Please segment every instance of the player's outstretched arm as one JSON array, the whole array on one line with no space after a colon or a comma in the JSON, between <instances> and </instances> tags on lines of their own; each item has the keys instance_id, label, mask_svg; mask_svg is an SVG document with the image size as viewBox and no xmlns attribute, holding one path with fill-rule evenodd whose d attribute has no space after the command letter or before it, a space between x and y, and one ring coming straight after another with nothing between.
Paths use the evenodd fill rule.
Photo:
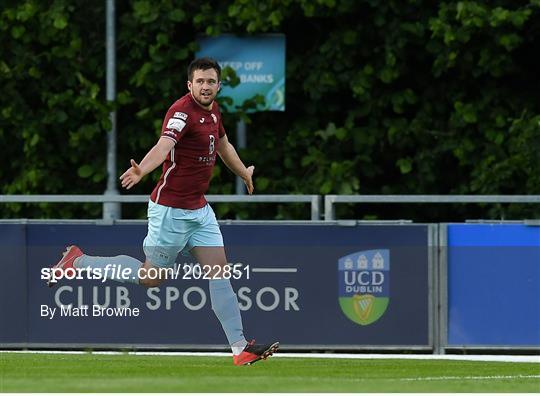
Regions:
<instances>
[{"instance_id":1,"label":"player's outstretched arm","mask_svg":"<svg viewBox=\"0 0 540 396\"><path fill-rule=\"evenodd\" d=\"M250 195L253 193L254 189L252 178L255 167L250 165L247 169L239 157L234 147L228 140L227 136L225 135L220 139L217 151L219 155L227 167L235 174L243 179L245 184L246 184L247 190Z\"/></svg>"},{"instance_id":2,"label":"player's outstretched arm","mask_svg":"<svg viewBox=\"0 0 540 396\"><path fill-rule=\"evenodd\" d=\"M167 138L160 138L154 147L150 150L138 165L133 159L130 160L131 166L127 171L123 173L120 177L122 187L129 189L139 182L145 175L151 172L156 168L163 163L169 153L176 143L172 140Z\"/></svg>"}]
</instances>

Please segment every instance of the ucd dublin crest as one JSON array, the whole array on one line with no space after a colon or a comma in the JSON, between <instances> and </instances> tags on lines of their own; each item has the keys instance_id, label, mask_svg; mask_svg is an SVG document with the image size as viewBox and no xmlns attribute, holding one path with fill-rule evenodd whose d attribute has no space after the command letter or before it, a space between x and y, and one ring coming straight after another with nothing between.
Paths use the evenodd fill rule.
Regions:
<instances>
[{"instance_id":1,"label":"ucd dublin crest","mask_svg":"<svg viewBox=\"0 0 540 396\"><path fill-rule=\"evenodd\" d=\"M338 271L339 303L343 312L350 320L361 325L368 325L379 319L385 312L389 303L390 291L389 277L390 269L390 255L388 249L379 249L356 252L338 259Z\"/></svg>"}]
</instances>

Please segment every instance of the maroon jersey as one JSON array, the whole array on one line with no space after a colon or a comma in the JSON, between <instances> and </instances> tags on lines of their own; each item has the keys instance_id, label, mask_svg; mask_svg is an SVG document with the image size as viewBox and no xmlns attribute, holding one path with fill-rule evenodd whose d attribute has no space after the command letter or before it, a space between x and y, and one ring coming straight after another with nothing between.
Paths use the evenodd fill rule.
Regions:
<instances>
[{"instance_id":1,"label":"maroon jersey","mask_svg":"<svg viewBox=\"0 0 540 396\"><path fill-rule=\"evenodd\" d=\"M163 170L159 181L151 195L151 200L156 203L170 207L186 209L197 209L205 206L207 202L204 196L208 188L213 168L215 164L219 139L225 135L218 103L214 102L211 111L204 109L195 102L190 93L188 93L174 103L169 109L164 119L161 137L173 140L176 144L171 150L163 164Z\"/></svg>"}]
</instances>

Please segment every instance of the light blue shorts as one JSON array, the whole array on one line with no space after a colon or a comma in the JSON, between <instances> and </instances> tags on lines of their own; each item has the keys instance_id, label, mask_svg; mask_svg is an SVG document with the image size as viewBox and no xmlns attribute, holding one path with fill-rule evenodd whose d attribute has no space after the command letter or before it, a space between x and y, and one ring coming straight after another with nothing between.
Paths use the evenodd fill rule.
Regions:
<instances>
[{"instance_id":1,"label":"light blue shorts","mask_svg":"<svg viewBox=\"0 0 540 396\"><path fill-rule=\"evenodd\" d=\"M161 267L170 267L174 265L179 252L188 253L193 247L204 246L211 247L224 246L223 240L215 214L209 204L200 209L192 210L174 208L157 204L150 200L148 206L148 232L143 243L146 259L154 265Z\"/></svg>"}]
</instances>

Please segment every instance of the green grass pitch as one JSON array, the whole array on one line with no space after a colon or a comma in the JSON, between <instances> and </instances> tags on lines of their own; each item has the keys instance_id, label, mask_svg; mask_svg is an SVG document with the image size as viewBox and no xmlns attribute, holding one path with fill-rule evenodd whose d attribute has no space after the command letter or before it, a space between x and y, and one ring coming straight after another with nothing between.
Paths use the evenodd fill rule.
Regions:
<instances>
[{"instance_id":1,"label":"green grass pitch","mask_svg":"<svg viewBox=\"0 0 540 396\"><path fill-rule=\"evenodd\" d=\"M482 362L431 360L385 360L296 358L272 358L251 366L233 367L231 358L219 357L165 356L75 354L38 354L0 353L0 392L333 392L540 392L540 364L526 363Z\"/></svg>"}]
</instances>

